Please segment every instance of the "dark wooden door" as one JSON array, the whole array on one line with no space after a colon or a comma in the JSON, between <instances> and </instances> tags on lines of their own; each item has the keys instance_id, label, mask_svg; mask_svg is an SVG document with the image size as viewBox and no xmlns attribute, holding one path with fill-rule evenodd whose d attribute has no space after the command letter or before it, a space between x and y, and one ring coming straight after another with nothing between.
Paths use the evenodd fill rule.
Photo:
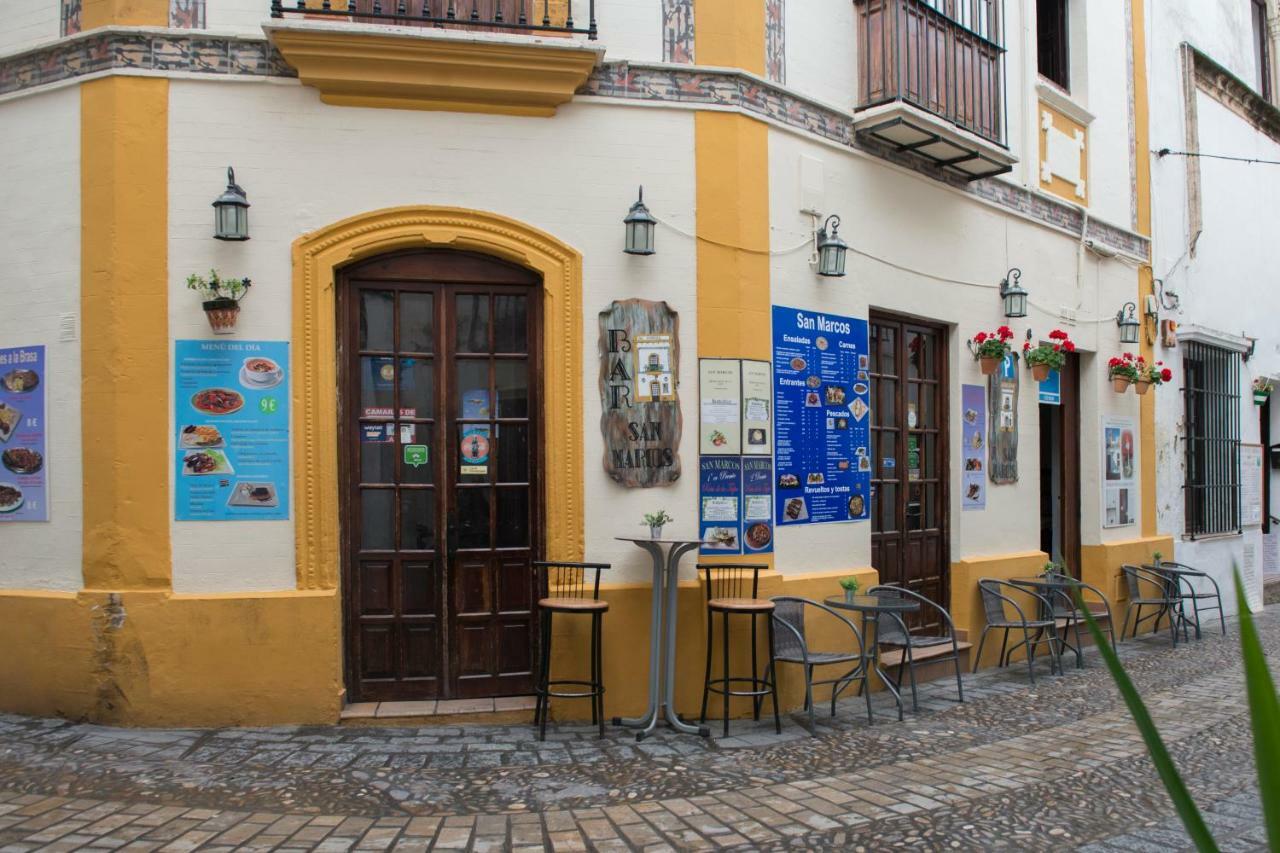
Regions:
<instances>
[{"instance_id":1,"label":"dark wooden door","mask_svg":"<svg viewBox=\"0 0 1280 853\"><path fill-rule=\"evenodd\" d=\"M339 294L345 635L347 686L351 701L465 698L530 692L535 642L531 561L541 548L539 363L540 279L535 273L497 260L461 252L412 252L381 257L347 268L340 277Z\"/></svg>"},{"instance_id":2,"label":"dark wooden door","mask_svg":"<svg viewBox=\"0 0 1280 853\"><path fill-rule=\"evenodd\" d=\"M878 571L882 583L897 583L947 607L949 591L947 399L946 328L922 321L872 313L870 328L872 400L872 564ZM918 627L923 630L933 629L928 612Z\"/></svg>"}]
</instances>

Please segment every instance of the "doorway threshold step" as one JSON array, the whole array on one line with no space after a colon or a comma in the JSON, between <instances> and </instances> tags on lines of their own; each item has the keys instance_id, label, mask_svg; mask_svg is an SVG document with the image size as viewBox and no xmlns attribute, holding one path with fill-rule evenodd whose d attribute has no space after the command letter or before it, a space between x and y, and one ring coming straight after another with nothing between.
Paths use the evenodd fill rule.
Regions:
<instances>
[{"instance_id":1,"label":"doorway threshold step","mask_svg":"<svg viewBox=\"0 0 1280 853\"><path fill-rule=\"evenodd\" d=\"M532 696L517 696L492 698L448 700L363 702L345 705L340 714L340 720L355 720L436 717L479 714L530 711L535 708L536 698Z\"/></svg>"}]
</instances>

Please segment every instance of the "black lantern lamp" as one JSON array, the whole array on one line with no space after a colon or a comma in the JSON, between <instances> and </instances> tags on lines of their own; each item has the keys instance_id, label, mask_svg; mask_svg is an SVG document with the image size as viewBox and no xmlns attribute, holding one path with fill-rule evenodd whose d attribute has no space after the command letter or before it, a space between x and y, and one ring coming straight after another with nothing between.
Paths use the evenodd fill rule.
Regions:
<instances>
[{"instance_id":1,"label":"black lantern lamp","mask_svg":"<svg viewBox=\"0 0 1280 853\"><path fill-rule=\"evenodd\" d=\"M848 245L837 235L841 219L836 215L830 215L816 235L817 259L817 273L825 277L842 277L846 275L846 261Z\"/></svg>"},{"instance_id":2,"label":"black lantern lamp","mask_svg":"<svg viewBox=\"0 0 1280 853\"><path fill-rule=\"evenodd\" d=\"M1021 273L1019 268L1013 268L1008 271L1005 279L1001 282L1000 293L1003 301L1004 317L1011 319L1022 318L1027 316L1027 293L1019 284Z\"/></svg>"},{"instance_id":3,"label":"black lantern lamp","mask_svg":"<svg viewBox=\"0 0 1280 853\"><path fill-rule=\"evenodd\" d=\"M641 185L638 199L632 206L624 220L626 228L624 251L628 254L637 255L651 255L655 253L655 227L657 222L643 202L643 189Z\"/></svg>"},{"instance_id":4,"label":"black lantern lamp","mask_svg":"<svg viewBox=\"0 0 1280 853\"><path fill-rule=\"evenodd\" d=\"M248 211L249 205L245 191L235 183L234 170L228 166L227 173L228 184L222 195L212 205L215 210L215 239L231 241L243 241L249 239L248 226Z\"/></svg>"},{"instance_id":5,"label":"black lantern lamp","mask_svg":"<svg viewBox=\"0 0 1280 853\"><path fill-rule=\"evenodd\" d=\"M1136 304L1128 301L1120 310L1115 317L1120 330L1120 341L1124 344L1134 344L1138 342L1140 324L1136 316Z\"/></svg>"}]
</instances>

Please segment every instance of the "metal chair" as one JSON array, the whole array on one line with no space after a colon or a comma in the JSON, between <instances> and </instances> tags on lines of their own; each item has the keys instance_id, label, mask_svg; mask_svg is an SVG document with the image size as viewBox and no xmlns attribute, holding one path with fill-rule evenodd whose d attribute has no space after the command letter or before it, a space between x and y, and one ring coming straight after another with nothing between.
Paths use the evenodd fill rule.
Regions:
<instances>
[{"instance_id":1,"label":"metal chair","mask_svg":"<svg viewBox=\"0 0 1280 853\"><path fill-rule=\"evenodd\" d=\"M1153 567L1157 570L1162 567L1170 567L1183 570L1176 577L1178 584L1178 591L1181 605L1189 600L1193 605L1193 622L1197 639L1201 638L1200 612L1218 611L1220 616L1220 625L1223 636L1226 636L1225 619L1219 585L1211 575L1182 563L1162 559L1158 565ZM1213 585L1213 592L1202 592L1196 589L1193 580L1206 579ZM1215 605L1201 607L1200 601L1216 601Z\"/></svg>"},{"instance_id":2,"label":"metal chair","mask_svg":"<svg viewBox=\"0 0 1280 853\"><path fill-rule=\"evenodd\" d=\"M1031 684L1035 684L1034 663L1036 646L1043 642L1049 642L1051 672L1063 673L1057 649L1058 640L1055 618L1042 618L1028 619L1022 607L1011 597L1000 591L1001 587L1031 597L1043 613L1050 613L1052 608L1048 601L1036 593L1002 580L984 578L977 581L983 604L986 621L974 660L974 671L976 672L988 632L993 628L1004 629L999 666L1005 667L1012 653L1020 646L1025 645L1027 649L1027 660ZM1021 629L1025 640L1008 648L1009 631L1016 628ZM1017 614L1017 620L1010 619L1005 610L1006 604L1011 606ZM1030 635L1033 629L1037 632L1034 642ZM1042 639L1047 631L1049 637Z\"/></svg>"},{"instance_id":3,"label":"metal chair","mask_svg":"<svg viewBox=\"0 0 1280 853\"><path fill-rule=\"evenodd\" d=\"M700 721L705 724L710 693L715 692L723 695L723 734L729 736L730 696L752 697L753 718L759 721L760 707L765 696L772 695L774 703L775 729L780 734L781 728L776 691L776 676L772 672L773 626L770 617L776 607L772 601L758 598L758 573L767 566L759 564L698 564L696 569L704 575L707 601L707 653ZM750 625L751 677L732 677L730 670L729 618L732 614L749 617ZM771 657L764 678L759 677L756 616L765 616ZM714 615L721 615L722 633L722 678L711 678L714 636ZM732 690L734 682L750 684L750 689Z\"/></svg>"},{"instance_id":4,"label":"metal chair","mask_svg":"<svg viewBox=\"0 0 1280 853\"><path fill-rule=\"evenodd\" d=\"M872 586L867 594L885 591L920 601L922 611L927 607L938 611L944 634L929 635L910 632L900 616L890 613L887 620L882 617L878 624L879 644L895 647L900 658L897 664L897 675L894 686L900 690L904 665L907 670L911 684L913 710L919 711L915 672L917 651L926 650L923 657L933 663L941 663L951 660L954 664L959 702L963 703L963 689L959 655L959 644L955 634L954 624L946 609L922 595L894 584ZM881 659L884 663L886 656L881 654Z\"/></svg>"},{"instance_id":5,"label":"metal chair","mask_svg":"<svg viewBox=\"0 0 1280 853\"><path fill-rule=\"evenodd\" d=\"M1153 631L1158 628L1160 619L1167 613L1170 618L1171 641L1176 648L1178 621L1175 611L1178 603L1176 584L1170 575L1157 572L1150 568L1127 565L1120 566L1128 587L1129 597L1122 624L1121 636L1122 640L1128 630L1130 611L1135 615L1131 636L1136 638L1140 624L1147 619L1153 619ZM1156 607L1155 612L1143 618L1141 609L1148 606ZM1144 593L1144 584L1155 591L1151 594Z\"/></svg>"},{"instance_id":6,"label":"metal chair","mask_svg":"<svg viewBox=\"0 0 1280 853\"><path fill-rule=\"evenodd\" d=\"M771 599L776 606L771 619L775 626L770 668L775 670L778 663L792 663L801 665L805 679L805 709L808 713L810 735L816 737L816 729L813 696L814 685L832 684L831 714L834 718L837 697L846 687L855 682L860 682L860 689L865 695L869 725L873 722L870 692L867 680L867 664L862 634L852 622L827 605L805 598L781 596ZM847 627L857 642L856 651L818 651L810 649L807 641L805 612L809 607L826 613ZM813 670L816 666L857 662L852 670L837 678L813 681ZM776 671L772 675L776 680Z\"/></svg>"},{"instance_id":7,"label":"metal chair","mask_svg":"<svg viewBox=\"0 0 1280 853\"><path fill-rule=\"evenodd\" d=\"M611 568L610 564L549 561L535 561L532 568L548 593L538 601L541 638L539 675L535 688L536 697L535 720L540 740L544 740L550 698L590 698L592 703L592 723L599 726L599 737L605 737L603 701L601 622L603 614L609 610L608 602L599 599L600 572ZM589 614L591 618L590 680L550 679L552 617L556 614ZM564 686L580 686L586 690L567 692L552 689ZM587 582L587 573L592 573L591 582Z\"/></svg>"},{"instance_id":8,"label":"metal chair","mask_svg":"<svg viewBox=\"0 0 1280 853\"><path fill-rule=\"evenodd\" d=\"M1117 646L1110 603L1103 592L1098 588L1060 572L1046 572L1047 576L1060 579L1066 584L1079 591L1085 609L1094 619L1101 629L1108 633L1112 647ZM1078 642L1080 636L1079 624L1084 621L1084 612L1077 607L1075 599L1069 596L1069 607L1061 608L1055 607L1055 616L1067 619L1074 623ZM1090 600L1085 594L1096 596L1096 600Z\"/></svg>"}]
</instances>

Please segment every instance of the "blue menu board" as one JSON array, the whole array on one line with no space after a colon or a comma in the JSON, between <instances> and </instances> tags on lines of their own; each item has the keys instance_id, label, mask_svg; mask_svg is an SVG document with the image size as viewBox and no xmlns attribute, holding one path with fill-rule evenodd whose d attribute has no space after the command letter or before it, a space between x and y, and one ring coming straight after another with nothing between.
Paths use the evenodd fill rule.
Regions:
<instances>
[{"instance_id":1,"label":"blue menu board","mask_svg":"<svg viewBox=\"0 0 1280 853\"><path fill-rule=\"evenodd\" d=\"M699 549L702 554L736 555L742 553L741 529L742 525L742 459L737 456L701 456L700 461L700 500L699 523L700 538L705 544Z\"/></svg>"},{"instance_id":2,"label":"blue menu board","mask_svg":"<svg viewBox=\"0 0 1280 853\"><path fill-rule=\"evenodd\" d=\"M45 346L0 348L0 464L0 522L37 521L49 521L45 400L47 399Z\"/></svg>"},{"instance_id":3,"label":"blue menu board","mask_svg":"<svg viewBox=\"0 0 1280 853\"><path fill-rule=\"evenodd\" d=\"M779 525L852 521L869 519L870 473L869 441L870 429L868 325L865 320L777 306L772 311L777 486L774 515Z\"/></svg>"},{"instance_id":4,"label":"blue menu board","mask_svg":"<svg viewBox=\"0 0 1280 853\"><path fill-rule=\"evenodd\" d=\"M289 437L288 342L180 340L175 342L175 519L180 520L280 520L289 518Z\"/></svg>"},{"instance_id":5,"label":"blue menu board","mask_svg":"<svg viewBox=\"0 0 1280 853\"><path fill-rule=\"evenodd\" d=\"M773 522L772 511L773 489L773 461L771 457L758 457L744 456L742 460L743 492L743 551L748 554L773 552Z\"/></svg>"}]
</instances>

